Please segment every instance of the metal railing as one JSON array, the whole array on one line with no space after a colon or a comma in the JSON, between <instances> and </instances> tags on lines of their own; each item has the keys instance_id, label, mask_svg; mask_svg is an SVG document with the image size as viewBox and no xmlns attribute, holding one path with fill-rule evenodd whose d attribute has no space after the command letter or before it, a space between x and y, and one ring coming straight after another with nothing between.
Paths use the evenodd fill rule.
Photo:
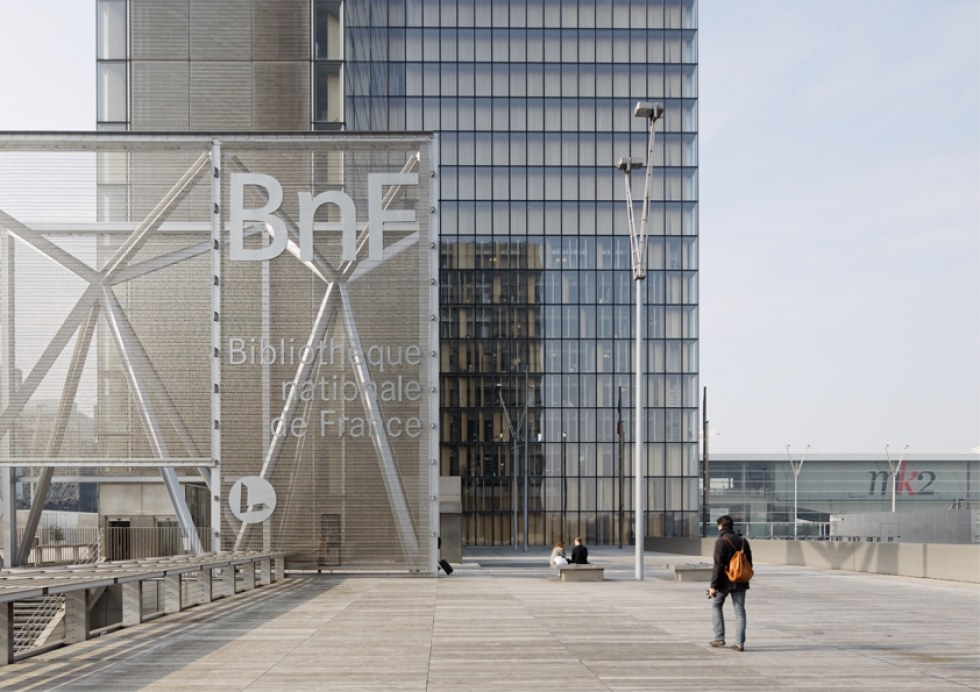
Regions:
<instances>
[{"instance_id":1,"label":"metal railing","mask_svg":"<svg viewBox=\"0 0 980 692\"><path fill-rule=\"evenodd\" d=\"M25 565L36 567L93 563L102 560L114 561L183 555L190 553L191 540L184 536L179 527L171 526L140 528L111 526L105 530L93 528L67 529L42 529L29 552ZM210 530L206 527L198 527L197 532L198 539L205 552L211 552ZM22 532L18 540L24 540Z\"/></svg>"},{"instance_id":2,"label":"metal railing","mask_svg":"<svg viewBox=\"0 0 980 692\"><path fill-rule=\"evenodd\" d=\"M64 529L66 528L49 527L40 530L30 550L25 564L36 567L44 566L80 564L92 563L104 558L103 550L103 535L100 529L96 528ZM18 541L24 541L23 531L19 531Z\"/></svg>"},{"instance_id":3,"label":"metal railing","mask_svg":"<svg viewBox=\"0 0 980 692\"><path fill-rule=\"evenodd\" d=\"M40 599L24 602L32 604L30 614L24 622L15 622L13 644L15 653L44 645L56 622L63 615L65 600L64 595L49 595ZM93 540L88 546L70 545L74 549L75 561L61 564L86 564L98 562L102 559L102 530L95 530ZM52 552L65 546L51 546L43 548L39 546L36 550L40 556L47 550Z\"/></svg>"},{"instance_id":4,"label":"metal railing","mask_svg":"<svg viewBox=\"0 0 980 692\"><path fill-rule=\"evenodd\" d=\"M39 636L20 635L16 644L5 651L0 650L0 667L64 644L78 642L157 617L238 594L285 578L284 562L287 554L282 552L248 552L136 560L124 563L61 567L0 574L0 595L5 603L12 603L15 613L22 604L21 613L38 606L33 594L48 596L86 593L84 599L66 597ZM80 609L88 606L88 618ZM126 595L126 586L134 588ZM179 585L179 595L173 589Z\"/></svg>"},{"instance_id":5,"label":"metal railing","mask_svg":"<svg viewBox=\"0 0 980 692\"><path fill-rule=\"evenodd\" d=\"M140 528L110 526L106 531L105 542L105 556L107 560L113 561L175 556L189 554L191 550L191 540L184 536L180 528L176 526ZM197 527L197 537L204 552L211 552L210 528L205 527Z\"/></svg>"},{"instance_id":6,"label":"metal railing","mask_svg":"<svg viewBox=\"0 0 980 692\"><path fill-rule=\"evenodd\" d=\"M743 524L739 523L735 526L744 535L749 538L758 538L796 540L830 540L830 522L800 522L797 526L792 522L750 522ZM704 535L709 538L716 537L718 533L716 525L712 522L706 528Z\"/></svg>"}]
</instances>

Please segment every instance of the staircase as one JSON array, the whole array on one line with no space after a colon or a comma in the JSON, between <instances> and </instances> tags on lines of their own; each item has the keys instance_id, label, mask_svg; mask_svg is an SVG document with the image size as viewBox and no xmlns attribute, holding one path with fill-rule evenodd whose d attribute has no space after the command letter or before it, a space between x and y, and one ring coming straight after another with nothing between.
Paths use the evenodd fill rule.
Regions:
<instances>
[{"instance_id":1,"label":"staircase","mask_svg":"<svg viewBox=\"0 0 980 692\"><path fill-rule=\"evenodd\" d=\"M65 595L49 595L30 599L26 599L14 602L13 645L15 654L31 649L44 646L59 628L63 629L63 620L65 609ZM80 564L102 561L102 534L101 529L92 544L88 546L86 554L97 557L95 560L79 560L71 564ZM97 599L92 598L93 606Z\"/></svg>"},{"instance_id":2,"label":"staircase","mask_svg":"<svg viewBox=\"0 0 980 692\"><path fill-rule=\"evenodd\" d=\"M43 646L46 642L51 632L60 623L64 610L65 598L62 594L33 598L14 602L14 613L14 650L15 654L26 650Z\"/></svg>"}]
</instances>

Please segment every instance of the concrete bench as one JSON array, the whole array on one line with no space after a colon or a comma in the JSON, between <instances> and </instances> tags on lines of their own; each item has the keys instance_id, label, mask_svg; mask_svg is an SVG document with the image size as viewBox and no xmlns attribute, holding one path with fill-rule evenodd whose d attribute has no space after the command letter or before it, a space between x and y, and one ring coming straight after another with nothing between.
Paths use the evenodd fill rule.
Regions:
<instances>
[{"instance_id":1,"label":"concrete bench","mask_svg":"<svg viewBox=\"0 0 980 692\"><path fill-rule=\"evenodd\" d=\"M692 564L674 565L673 569L676 581L710 581L713 570L713 565L699 563L701 564Z\"/></svg>"},{"instance_id":2,"label":"concrete bench","mask_svg":"<svg viewBox=\"0 0 980 692\"><path fill-rule=\"evenodd\" d=\"M557 566L560 581L603 581L604 577L604 567L593 564L570 564Z\"/></svg>"}]
</instances>

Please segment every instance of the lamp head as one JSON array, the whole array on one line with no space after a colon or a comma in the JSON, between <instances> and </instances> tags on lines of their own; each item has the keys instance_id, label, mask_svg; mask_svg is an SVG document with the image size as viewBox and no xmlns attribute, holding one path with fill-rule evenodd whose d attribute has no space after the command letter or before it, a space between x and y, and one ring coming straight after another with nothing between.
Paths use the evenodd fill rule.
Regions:
<instances>
[{"instance_id":1,"label":"lamp head","mask_svg":"<svg viewBox=\"0 0 980 692\"><path fill-rule=\"evenodd\" d=\"M634 112L634 117L643 118L647 118L652 121L656 121L662 117L665 109L661 103L645 102L638 102L635 107Z\"/></svg>"},{"instance_id":2,"label":"lamp head","mask_svg":"<svg viewBox=\"0 0 980 692\"><path fill-rule=\"evenodd\" d=\"M626 172L638 169L643 167L643 161L635 160L629 157L624 158L620 158L617 163L617 169Z\"/></svg>"}]
</instances>

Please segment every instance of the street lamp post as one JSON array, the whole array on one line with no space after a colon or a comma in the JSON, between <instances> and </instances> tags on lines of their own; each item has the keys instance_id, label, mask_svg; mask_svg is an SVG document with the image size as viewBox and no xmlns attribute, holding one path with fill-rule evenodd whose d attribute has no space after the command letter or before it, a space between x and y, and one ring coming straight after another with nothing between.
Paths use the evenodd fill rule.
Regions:
<instances>
[{"instance_id":1,"label":"street lamp post","mask_svg":"<svg viewBox=\"0 0 980 692\"><path fill-rule=\"evenodd\" d=\"M790 453L790 445L787 444L786 449L794 476L794 539L798 538L798 479L804 463L806 455L810 445L807 445L801 458L798 462L794 461Z\"/></svg>"},{"instance_id":2,"label":"street lamp post","mask_svg":"<svg viewBox=\"0 0 980 692\"><path fill-rule=\"evenodd\" d=\"M711 484L710 475L709 446L709 437L721 434L716 430L710 429L707 414L707 387L703 388L703 429L699 437L702 443L703 450L702 484L703 491L702 504L703 511L701 533L701 537L707 537L710 524L710 488Z\"/></svg>"},{"instance_id":3,"label":"street lamp post","mask_svg":"<svg viewBox=\"0 0 980 692\"><path fill-rule=\"evenodd\" d=\"M896 512L897 478L897 472L899 471L904 460L904 454L910 445L906 444L897 463L893 465L889 452L889 445L887 443L885 446L886 455L888 462L890 475L892 479L891 509L892 514Z\"/></svg>"},{"instance_id":4,"label":"street lamp post","mask_svg":"<svg viewBox=\"0 0 980 692\"><path fill-rule=\"evenodd\" d=\"M530 390L528 380L528 373L525 367L523 423L523 470L524 474L523 493L523 546L524 552L528 552L529 526L528 522L529 502L529 467L528 444L528 430L529 420L528 411Z\"/></svg>"},{"instance_id":5,"label":"street lamp post","mask_svg":"<svg viewBox=\"0 0 980 692\"><path fill-rule=\"evenodd\" d=\"M561 508L559 534L559 538L564 538L566 516L567 502L566 458L566 453L567 433L563 431L561 434Z\"/></svg>"},{"instance_id":6,"label":"street lamp post","mask_svg":"<svg viewBox=\"0 0 980 692\"><path fill-rule=\"evenodd\" d=\"M622 414L622 386L618 387L617 416L618 456L619 475L618 473L618 517L617 528L619 548L622 549L625 530L624 523L624 487L625 465L625 441Z\"/></svg>"},{"instance_id":7,"label":"street lamp post","mask_svg":"<svg viewBox=\"0 0 980 692\"><path fill-rule=\"evenodd\" d=\"M710 493L709 450L709 424L707 412L707 387L703 387L703 405L702 409L703 425L703 458L702 499L702 514L703 512L701 532L702 537L707 537L707 531L710 519L710 511L709 507Z\"/></svg>"},{"instance_id":8,"label":"street lamp post","mask_svg":"<svg viewBox=\"0 0 980 692\"><path fill-rule=\"evenodd\" d=\"M511 438L512 446L511 466L512 474L512 495L513 517L512 539L514 550L518 548L517 534L518 516L517 468L519 464L518 445L521 430L524 429L525 456L524 463L524 529L523 536L524 552L528 551L528 489L527 466L527 430L528 406L527 373L525 370L525 390L524 405L521 419L516 422L512 420L502 394L502 383L497 383L497 389L498 397L504 412Z\"/></svg>"},{"instance_id":9,"label":"street lamp post","mask_svg":"<svg viewBox=\"0 0 980 692\"><path fill-rule=\"evenodd\" d=\"M627 157L619 160L616 167L624 173L634 283L635 281L636 305L635 382L634 393L635 412L634 423L634 472L635 480L634 495L635 575L637 580L643 580L643 553L645 533L644 499L645 489L643 465L644 426L643 407L643 343L645 332L643 291L645 286L647 242L650 188L652 175L656 121L663 117L664 109L662 103L638 102L634 110L634 117L646 119L648 127L648 140L641 223L637 229L634 216L630 173L644 164Z\"/></svg>"}]
</instances>

